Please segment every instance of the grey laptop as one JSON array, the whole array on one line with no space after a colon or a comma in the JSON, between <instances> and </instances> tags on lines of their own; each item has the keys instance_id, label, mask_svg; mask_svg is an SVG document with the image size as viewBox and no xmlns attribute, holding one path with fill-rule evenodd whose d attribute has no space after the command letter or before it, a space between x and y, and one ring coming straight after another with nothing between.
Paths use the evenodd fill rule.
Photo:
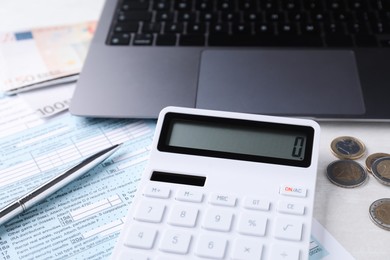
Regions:
<instances>
[{"instance_id":1,"label":"grey laptop","mask_svg":"<svg viewBox=\"0 0 390 260\"><path fill-rule=\"evenodd\" d=\"M321 119L364 120L390 120L390 1L381 0L289 0L285 1L255 0L107 0L69 109L75 115L97 117L156 118L162 108L169 105L275 115L309 117Z\"/></svg>"}]
</instances>

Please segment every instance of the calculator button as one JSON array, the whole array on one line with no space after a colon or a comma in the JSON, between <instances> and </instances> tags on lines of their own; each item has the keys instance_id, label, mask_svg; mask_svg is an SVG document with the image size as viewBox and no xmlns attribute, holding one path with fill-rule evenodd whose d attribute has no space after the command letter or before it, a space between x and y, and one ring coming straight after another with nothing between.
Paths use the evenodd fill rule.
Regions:
<instances>
[{"instance_id":1,"label":"calculator button","mask_svg":"<svg viewBox=\"0 0 390 260\"><path fill-rule=\"evenodd\" d=\"M260 260L261 258L263 245L259 243L259 241L258 240L250 239L237 239L234 243L232 255L232 259L235 260Z\"/></svg>"},{"instance_id":2,"label":"calculator button","mask_svg":"<svg viewBox=\"0 0 390 260\"><path fill-rule=\"evenodd\" d=\"M134 225L127 231L126 236L124 243L126 246L144 249L150 249L152 248L157 234L157 230L154 228L138 225Z\"/></svg>"},{"instance_id":3,"label":"calculator button","mask_svg":"<svg viewBox=\"0 0 390 260\"><path fill-rule=\"evenodd\" d=\"M161 241L159 248L162 251L179 254L186 254L188 251L191 239L191 235L187 233L181 231L167 230L164 234Z\"/></svg>"},{"instance_id":4,"label":"calculator button","mask_svg":"<svg viewBox=\"0 0 390 260\"><path fill-rule=\"evenodd\" d=\"M195 202L199 203L202 202L203 198L203 194L201 192L190 190L184 189L182 189L178 191L176 195L176 199L180 201Z\"/></svg>"},{"instance_id":5,"label":"calculator button","mask_svg":"<svg viewBox=\"0 0 390 260\"><path fill-rule=\"evenodd\" d=\"M143 193L144 196L158 198L169 198L170 194L170 189L165 187L158 186L152 185L150 185L146 187Z\"/></svg>"},{"instance_id":6,"label":"calculator button","mask_svg":"<svg viewBox=\"0 0 390 260\"><path fill-rule=\"evenodd\" d=\"M284 245L273 245L271 248L271 254L270 259L275 260L299 260L300 258L300 252L298 248L292 246Z\"/></svg>"},{"instance_id":7,"label":"calculator button","mask_svg":"<svg viewBox=\"0 0 390 260\"><path fill-rule=\"evenodd\" d=\"M257 198L248 197L244 199L244 207L248 209L267 211L268 211L270 207L270 202L266 200Z\"/></svg>"},{"instance_id":8,"label":"calculator button","mask_svg":"<svg viewBox=\"0 0 390 260\"><path fill-rule=\"evenodd\" d=\"M301 221L293 219L285 218L278 218L275 223L275 232L274 234L276 238L287 240L293 240L297 241L301 240L303 225Z\"/></svg>"},{"instance_id":9,"label":"calculator button","mask_svg":"<svg viewBox=\"0 0 390 260\"><path fill-rule=\"evenodd\" d=\"M289 196L302 197L306 197L307 193L307 189L306 188L290 185L282 185L280 188L280 194Z\"/></svg>"},{"instance_id":10,"label":"calculator button","mask_svg":"<svg viewBox=\"0 0 390 260\"><path fill-rule=\"evenodd\" d=\"M264 216L257 214L244 213L240 215L238 226L238 232L245 235L262 236L264 236L266 231L267 222L267 218Z\"/></svg>"},{"instance_id":11,"label":"calculator button","mask_svg":"<svg viewBox=\"0 0 390 260\"><path fill-rule=\"evenodd\" d=\"M236 199L238 199L234 196L230 196L226 194L214 193L210 195L209 202L214 205L217 205L234 207L236 203Z\"/></svg>"},{"instance_id":12,"label":"calculator button","mask_svg":"<svg viewBox=\"0 0 390 260\"><path fill-rule=\"evenodd\" d=\"M197 246L195 250L195 254L201 257L216 259L222 259L224 258L227 242L227 240L218 236L208 235L200 235L198 241Z\"/></svg>"},{"instance_id":13,"label":"calculator button","mask_svg":"<svg viewBox=\"0 0 390 260\"><path fill-rule=\"evenodd\" d=\"M168 221L169 224L177 226L189 227L193 227L195 226L199 210L196 208L189 207L185 205L175 205L172 209L169 216Z\"/></svg>"},{"instance_id":14,"label":"calculator button","mask_svg":"<svg viewBox=\"0 0 390 260\"><path fill-rule=\"evenodd\" d=\"M161 204L161 202L153 201L144 201L140 204L139 204L135 212L134 219L141 221L156 223L157 223L161 222L165 209L165 205Z\"/></svg>"},{"instance_id":15,"label":"calculator button","mask_svg":"<svg viewBox=\"0 0 390 260\"><path fill-rule=\"evenodd\" d=\"M203 228L210 230L220 231L224 231L226 232L230 230L232 222L233 217L233 213L226 211L213 208L209 209L208 209L203 220Z\"/></svg>"},{"instance_id":16,"label":"calculator button","mask_svg":"<svg viewBox=\"0 0 390 260\"><path fill-rule=\"evenodd\" d=\"M302 204L289 202L283 201L279 201L277 211L278 209L278 212L290 214L300 215L304 215L305 209L304 205Z\"/></svg>"}]
</instances>

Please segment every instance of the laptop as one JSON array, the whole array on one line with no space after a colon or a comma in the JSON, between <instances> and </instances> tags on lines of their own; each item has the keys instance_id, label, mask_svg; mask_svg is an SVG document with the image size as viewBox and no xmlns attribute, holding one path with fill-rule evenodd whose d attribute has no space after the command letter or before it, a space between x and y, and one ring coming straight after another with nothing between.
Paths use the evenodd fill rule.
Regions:
<instances>
[{"instance_id":1,"label":"laptop","mask_svg":"<svg viewBox=\"0 0 390 260\"><path fill-rule=\"evenodd\" d=\"M316 118L320 120L367 120L380 121L390 119L390 2L383 0L290 0L283 1L262 0L107 0L70 105L71 114L92 117L134 118L156 118L160 110L168 105L272 115Z\"/></svg>"}]
</instances>

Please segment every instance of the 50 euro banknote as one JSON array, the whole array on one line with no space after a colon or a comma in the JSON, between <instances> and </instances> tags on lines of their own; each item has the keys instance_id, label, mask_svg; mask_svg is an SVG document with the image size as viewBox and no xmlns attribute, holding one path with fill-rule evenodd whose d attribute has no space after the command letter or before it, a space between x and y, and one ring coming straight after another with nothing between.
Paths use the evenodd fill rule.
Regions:
<instances>
[{"instance_id":1,"label":"50 euro banknote","mask_svg":"<svg viewBox=\"0 0 390 260\"><path fill-rule=\"evenodd\" d=\"M91 40L96 28L96 21L91 21L77 24L58 26L39 28L15 32L0 33L0 91L6 92L25 87L34 84L79 73L83 64Z\"/></svg>"}]
</instances>

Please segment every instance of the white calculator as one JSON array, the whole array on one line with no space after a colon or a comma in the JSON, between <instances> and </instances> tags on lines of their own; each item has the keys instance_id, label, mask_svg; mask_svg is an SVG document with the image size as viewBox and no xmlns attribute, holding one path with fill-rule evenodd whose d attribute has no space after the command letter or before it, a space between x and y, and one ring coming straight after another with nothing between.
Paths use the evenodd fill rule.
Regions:
<instances>
[{"instance_id":1,"label":"white calculator","mask_svg":"<svg viewBox=\"0 0 390 260\"><path fill-rule=\"evenodd\" d=\"M211 259L251 260L270 259L296 260L308 259L318 158L319 136L320 129L318 124L311 120L174 107L167 107L161 111L157 124L149 162L144 172L131 207L113 253L112 259L143 260Z\"/></svg>"}]
</instances>

